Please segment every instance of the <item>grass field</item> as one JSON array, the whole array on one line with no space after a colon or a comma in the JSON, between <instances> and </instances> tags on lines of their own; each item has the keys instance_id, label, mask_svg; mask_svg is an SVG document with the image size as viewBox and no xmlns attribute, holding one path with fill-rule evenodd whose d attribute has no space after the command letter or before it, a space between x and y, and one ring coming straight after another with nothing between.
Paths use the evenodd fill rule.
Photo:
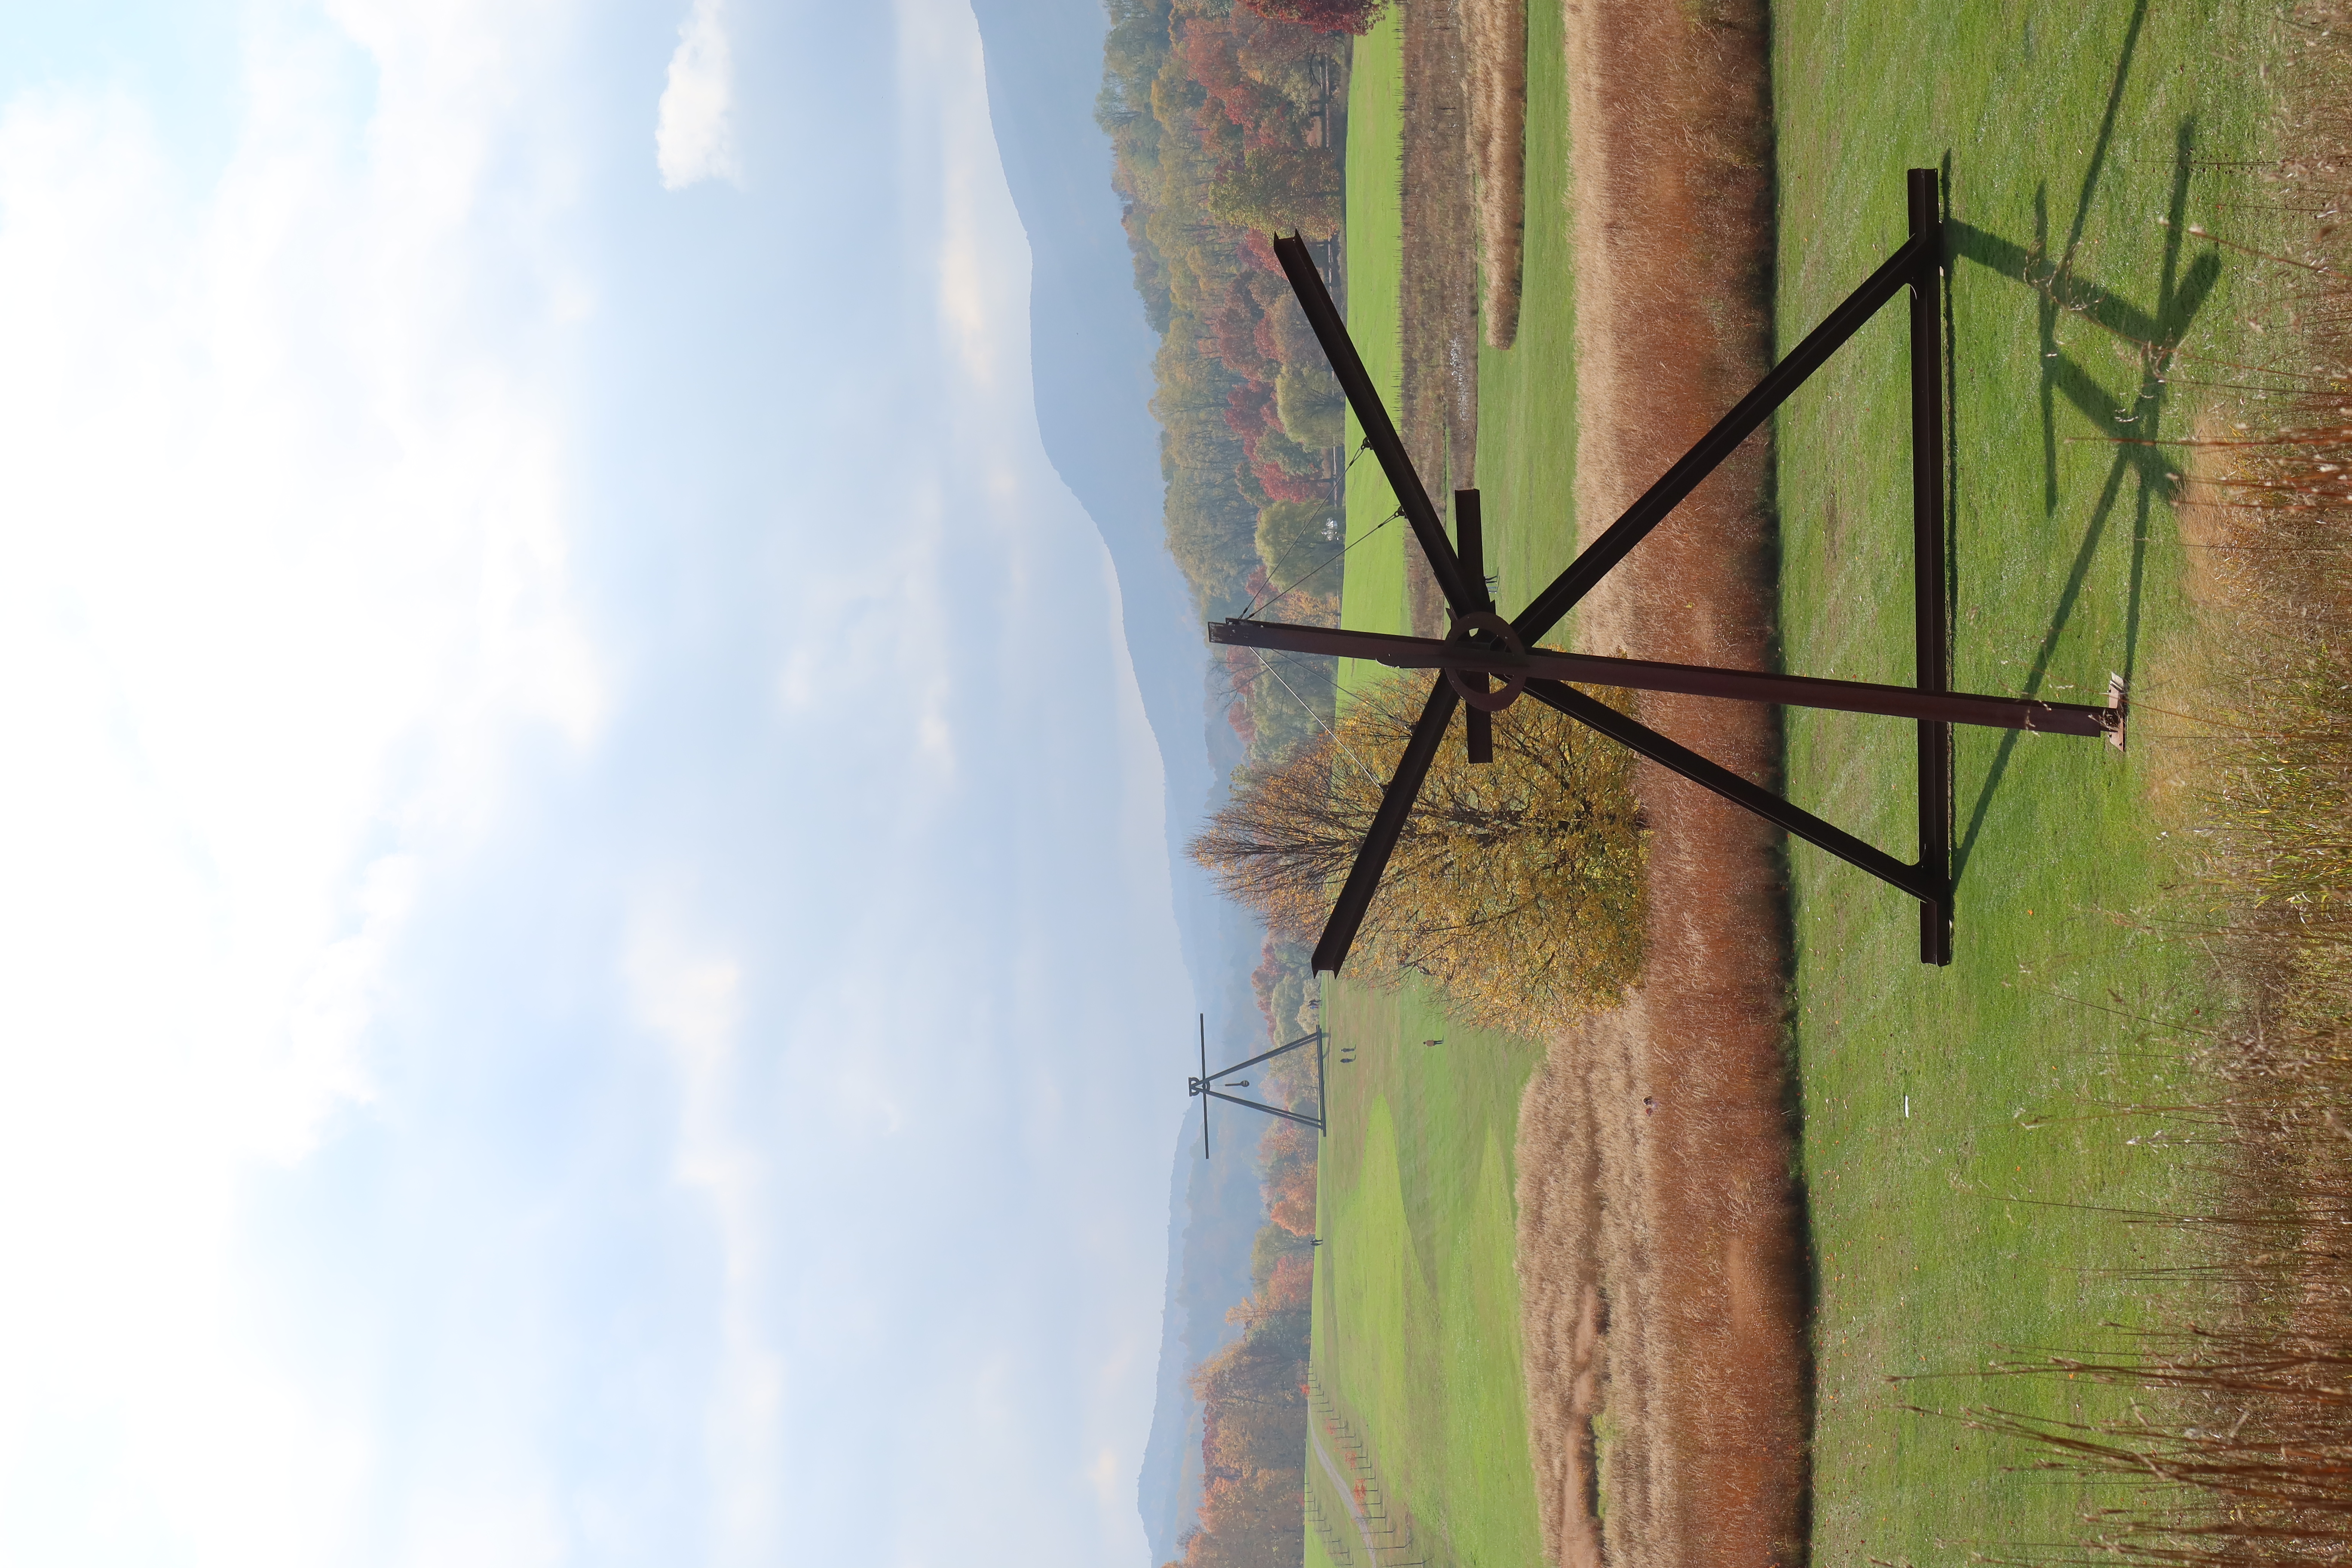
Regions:
<instances>
[{"instance_id":1,"label":"grass field","mask_svg":"<svg viewBox=\"0 0 2352 1568\"><path fill-rule=\"evenodd\" d=\"M1402 374L1400 299L1402 268L1402 207L1398 180L1402 145L1402 26L1392 11L1353 44L1349 79L1346 175L1347 313L1349 335L1393 416L1400 399ZM1407 629L1408 615L1402 549L1412 537L1402 520L1391 521L1396 502L1375 462L1368 455L1350 468L1347 491L1347 541L1343 597L1346 625L1375 629ZM1362 428L1350 410L1345 420L1345 451L1353 457L1362 442ZM1340 683L1344 691L1368 673L1343 660Z\"/></svg>"},{"instance_id":2,"label":"grass field","mask_svg":"<svg viewBox=\"0 0 2352 1568\"><path fill-rule=\"evenodd\" d=\"M1389 1494L1412 1512L1414 1550L1381 1557L1450 1564L1538 1564L1543 1556L1523 1394L1514 1241L1515 1142L1518 1100L1543 1052L1538 1043L1460 1027L1424 992L1384 993L1344 978L1327 984L1325 1019L1336 1040L1361 1051L1354 1064L1332 1068L1331 1127L1318 1171L1319 1230L1330 1242L1318 1255L1313 1335L1319 1376L1366 1440ZM1532 189L1553 194L1528 205L1524 300L1517 348L1483 351L1479 467L1491 555L1508 609L1563 565L1574 536L1566 516L1573 437L1565 212L1557 195L1565 174L1565 104L1556 8L1531 11L1528 153ZM1392 396L1399 384L1398 32L1393 16L1356 45L1349 109L1349 260L1350 331L1377 383ZM1396 502L1369 458L1350 470L1348 562L1343 616L1351 627L1408 630L1402 560L1412 538L1400 520L1373 535ZM1310 1568L1331 1562L1311 1531L1306 1545ZM1344 1499L1323 1498L1326 1516L1345 1519ZM1349 450L1361 438L1350 417Z\"/></svg>"},{"instance_id":3,"label":"grass field","mask_svg":"<svg viewBox=\"0 0 2352 1568\"><path fill-rule=\"evenodd\" d=\"M1573 555L1573 306L1564 193L1567 178L1566 100L1558 7L1538 3L1530 8L1527 122L1528 200L1520 324L1514 349L1480 349L1480 422L1477 461L1490 571L1498 575L1500 606L1510 614L1565 567ZM1402 89L1401 29L1392 12L1354 47L1349 100L1347 201L1349 331L1371 375L1394 407L1402 374L1398 303L1401 269L1400 204L1397 185ZM1412 542L1385 479L1368 457L1350 469L1344 616L1350 627L1408 632L1403 561ZM1362 434L1351 413L1347 419L1347 451L1355 452Z\"/></svg>"},{"instance_id":4,"label":"grass field","mask_svg":"<svg viewBox=\"0 0 2352 1568\"><path fill-rule=\"evenodd\" d=\"M2227 229L2228 176L2189 164L2262 155L2262 7L2231 5L1889 5L1775 11L1780 331L1791 342L1900 240L1904 168L1941 165L1951 189L1955 649L1958 685L2084 700L2120 671L2141 706L2127 755L2088 742L1965 733L1958 742L1959 960L1943 972L1917 965L1912 906L1806 846L1790 850L1805 1178L1817 1274L1814 1561L1926 1563L2074 1535L2085 1492L2011 1468L2027 1457L1901 1405L2099 1409L2086 1390L1971 1375L1991 1358L2103 1342L2102 1323L2147 1321L2147 1290L2121 1270L2162 1263L2163 1233L2099 1209L2166 1207L2185 1182L2184 1156L2148 1146L2149 1126L2088 1118L2101 1103L2160 1098L2167 1054L2146 1048L2133 1016L2190 1016L2201 1005L2202 956L2149 929L2179 866L2168 795L2182 759L2158 710L2189 682L2184 562L2160 449L2106 439L2182 435L2194 390L2156 380L2162 343L2240 359L2250 283L2232 255L2185 238L2189 222ZM1339 1076L1324 1167L1316 1353L1397 1491L1454 1561L1535 1561L1509 1258L1511 1109L1538 1056L1524 1041L1474 1040L1428 1006L1335 983L1327 1004L1334 1030L1363 1030L1366 1057ZM1887 313L1785 411L1777 434L1787 668L1859 679L1910 677L1906 439L1900 308ZM1507 614L1570 558L1574 379L1557 7L1531 5L1527 280L1518 347L1481 355L1480 479ZM1350 325L1382 385L1396 385L1393 24L1360 43L1349 131ZM1911 849L1909 734L1891 722L1792 714L1787 729L1790 794L1902 855ZM1401 522L1349 556L1347 623L1404 630ZM1361 540L1394 506L1369 461L1349 484L1349 539Z\"/></svg>"},{"instance_id":5,"label":"grass field","mask_svg":"<svg viewBox=\"0 0 2352 1568\"><path fill-rule=\"evenodd\" d=\"M1958 742L1958 961L1945 972L1920 967L1909 902L1801 845L1791 850L1806 1176L1818 1278L1814 1560L1926 1563L2076 1534L2083 1492L2005 1468L2026 1457L1897 1406L1995 1403L2055 1412L2076 1393L2063 1383L1950 1379L1892 1387L1889 1373L1966 1373L2003 1353L2104 1342L2101 1323L2146 1321L2145 1288L2110 1270L2154 1263L2163 1233L2091 1208L2166 1208L2184 1178L2183 1158L2149 1150L2150 1124L2079 1120L2098 1102L2163 1098L2164 1052L2143 1053L2128 1015L2188 1016L2200 1005L2201 955L2147 929L2179 866L2165 800L2182 759L2160 713L2188 684L2184 561L2160 449L2104 440L2182 435L2190 393L2157 381L2162 342L2236 358L2244 289L2235 258L2182 236L2233 191L2189 164L2260 153L2254 45L2262 12L2237 5L1890 4L1862 9L1776 9L1780 333L1790 343L1901 239L1903 169L1941 164L1950 182L1956 684L2085 700L2121 671L2141 706L2128 756L2093 743L1964 732ZM1790 669L1863 679L1910 678L1906 427L1898 308L1784 411L1779 431L1783 640ZM1790 794L1900 854L1912 851L1910 740L1900 724L1791 713L1787 725Z\"/></svg>"},{"instance_id":6,"label":"grass field","mask_svg":"<svg viewBox=\"0 0 2352 1568\"><path fill-rule=\"evenodd\" d=\"M1479 372L1480 413L1476 469L1491 571L1499 575L1498 602L1504 615L1513 614L1571 562L1578 539L1573 510L1575 423L1574 311L1567 206L1569 142L1559 6L1537 0L1529 5L1523 285L1517 337L1510 351L1482 347Z\"/></svg>"},{"instance_id":7,"label":"grass field","mask_svg":"<svg viewBox=\"0 0 2352 1568\"><path fill-rule=\"evenodd\" d=\"M1329 1068L1332 1128L1318 1167L1318 1231L1327 1240L1317 1259L1313 1330L1318 1373L1365 1442L1387 1495L1411 1510L1413 1540L1394 1560L1454 1564L1537 1564L1542 1553L1521 1385L1512 1154L1519 1099L1542 1047L1526 1040L1462 1029L1418 991L1385 994L1358 984L1332 983L1326 991L1326 1027L1355 1061ZM1324 1513L1345 1519L1344 1499L1324 1497ZM1328 1561L1310 1534L1310 1561Z\"/></svg>"}]
</instances>

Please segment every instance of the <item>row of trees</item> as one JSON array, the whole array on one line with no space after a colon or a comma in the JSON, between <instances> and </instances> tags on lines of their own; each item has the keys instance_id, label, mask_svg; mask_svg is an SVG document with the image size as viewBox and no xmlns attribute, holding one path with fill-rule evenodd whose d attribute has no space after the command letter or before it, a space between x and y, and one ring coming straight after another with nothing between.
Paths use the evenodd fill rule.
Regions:
<instances>
[{"instance_id":1,"label":"row of trees","mask_svg":"<svg viewBox=\"0 0 2352 1568\"><path fill-rule=\"evenodd\" d=\"M1292 1195L1305 1174L1304 1227L1290 1223L1299 1213L1295 1195L1277 1200L1275 1222L1261 1229L1253 1254L1253 1292L1227 1314L1244 1333L1193 1370L1190 1384L1203 1407L1204 1487L1197 1524L1181 1539L1181 1557L1167 1568L1297 1568L1303 1556L1304 1524L1302 1506L1307 1433L1307 1384L1312 1279L1313 1131L1288 1125L1267 1135L1260 1152L1270 1187Z\"/></svg>"},{"instance_id":2,"label":"row of trees","mask_svg":"<svg viewBox=\"0 0 2352 1568\"><path fill-rule=\"evenodd\" d=\"M1181 1558L1165 1568L1297 1568L1303 1557L1307 1371L1319 1139L1313 1128L1279 1121L1265 1131L1258 1148L1259 1179L1270 1216L1255 1239L1252 1259L1253 1292L1228 1312L1228 1321L1243 1325L1244 1334L1195 1369L1191 1384L1203 1406L1204 1487L1197 1524L1181 1541ZM1271 1030L1284 1039L1313 1017L1298 986L1306 973L1304 950L1270 941L1253 984ZM1315 1103L1316 1069L1312 1058L1301 1051L1267 1065L1256 1080L1268 1100L1293 1108Z\"/></svg>"},{"instance_id":3,"label":"row of trees","mask_svg":"<svg viewBox=\"0 0 2352 1568\"><path fill-rule=\"evenodd\" d=\"M1375 7L1360 0L1113 0L1098 117L1110 137L1139 289L1162 342L1155 365L1154 412L1161 423L1168 542L1206 613L1227 614L1248 602L1251 573L1262 567L1281 583L1318 563L1318 553L1297 546L1322 540L1323 525L1335 516L1342 400L1271 253L1270 233L1280 228L1330 240L1340 226L1343 164L1334 132L1336 100L1346 81L1348 33L1363 31ZM1293 508L1271 520L1274 557L1260 552L1271 507ZM1313 511L1312 526L1301 527L1297 509Z\"/></svg>"}]
</instances>

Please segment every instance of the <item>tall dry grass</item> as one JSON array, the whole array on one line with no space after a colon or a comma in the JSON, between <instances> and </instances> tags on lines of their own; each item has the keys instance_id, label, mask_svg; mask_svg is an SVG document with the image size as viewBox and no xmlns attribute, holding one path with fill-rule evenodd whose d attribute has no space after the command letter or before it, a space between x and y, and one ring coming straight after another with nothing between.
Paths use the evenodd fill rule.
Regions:
<instances>
[{"instance_id":1,"label":"tall dry grass","mask_svg":"<svg viewBox=\"0 0 2352 1568\"><path fill-rule=\"evenodd\" d=\"M1462 0L1429 0L1403 6L1400 21L1402 77L1399 179L1402 252L1399 296L1402 372L1397 417L1402 438L1432 495L1475 487L1477 422L1477 268L1475 245L1464 242L1476 228L1466 106L1470 87ZM1442 636L1450 617L1435 582L1418 552L1407 552L1405 569L1411 622L1419 635Z\"/></svg>"},{"instance_id":2,"label":"tall dry grass","mask_svg":"<svg viewBox=\"0 0 2352 1568\"><path fill-rule=\"evenodd\" d=\"M2095 1423L2033 1417L1992 1403L1969 1412L1970 1424L2018 1439L2039 1467L2120 1482L2126 1500L2092 1513L2078 1548L2040 1552L2034 1560L2278 1568L2352 1561L2352 1032L2342 1025L2277 1017L2251 1007L2234 1030L2201 1038L2182 1055L2205 1093L2189 1103L2130 1109L2161 1116L2168 1130L2211 1160L2207 1202L2194 1213L2142 1215L2143 1221L2192 1231L2200 1260L2144 1276L2171 1312L2172 1326L2138 1334L2107 1355L2055 1356L2000 1368L2005 1375L2063 1376L2130 1390L2128 1416ZM2317 1004L2325 995L2303 987L2300 1001Z\"/></svg>"},{"instance_id":3,"label":"tall dry grass","mask_svg":"<svg viewBox=\"0 0 2352 1568\"><path fill-rule=\"evenodd\" d=\"M1777 840L1766 825L1692 784L1644 764L1634 784L1652 831L1645 969L1625 1006L1559 1036L1521 1109L1519 1252L1530 1413L1548 1553L1560 1564L1602 1557L1615 1568L1704 1563L1792 1563L1803 1560L1809 1381L1783 1044L1787 936ZM1639 0L1563 0L1570 110L1579 379L1576 510L1590 538L1682 453L1769 368L1769 54L1762 5L1750 0L1661 5ZM1723 467L1578 612L1580 646L1669 660L1755 668L1769 658L1772 614L1765 442L1757 439ZM1752 779L1771 782L1779 751L1770 716L1691 699L1645 697L1641 717Z\"/></svg>"},{"instance_id":4,"label":"tall dry grass","mask_svg":"<svg viewBox=\"0 0 2352 1568\"><path fill-rule=\"evenodd\" d=\"M2193 582L2210 626L2210 674L2195 713L2178 714L2204 751L2192 806L2208 854L2176 917L2208 942L2237 1002L2222 1030L2178 1041L2192 1090L2183 1104L2149 1108L2203 1154L2203 1196L2191 1212L2145 1217L2189 1233L2199 1262L2149 1278L2176 1323L2105 1355L2052 1359L2006 1370L2116 1384L2134 1392L2127 1418L2088 1424L2032 1419L1992 1404L1971 1418L2026 1443L2036 1465L2110 1478L2126 1487L2126 1500L2094 1515L2081 1547L2054 1558L2226 1567L2352 1563L2352 236L2341 225L2352 205L2352 6L2334 0L2294 12L2281 65L2283 157L2273 166L2207 171L2243 187L2228 207L2238 230L2205 235L2269 272L2274 358L2251 365L2180 356L2174 377L2219 387L2214 411L2192 438L2175 444L2185 530L2202 558Z\"/></svg>"},{"instance_id":5,"label":"tall dry grass","mask_svg":"<svg viewBox=\"0 0 2352 1568\"><path fill-rule=\"evenodd\" d=\"M1468 78L1469 145L1477 222L1486 342L1497 349L1508 349L1516 340L1520 292L1524 206L1527 0L1461 0Z\"/></svg>"},{"instance_id":6,"label":"tall dry grass","mask_svg":"<svg viewBox=\"0 0 2352 1568\"><path fill-rule=\"evenodd\" d=\"M1570 176L1567 202L1574 258L1579 420L1574 500L1587 544L1769 367L1772 207L1769 30L1763 0L1710 0L1705 5L1643 5L1632 0L1561 0L1570 106ZM1712 547L1760 552L1764 530L1757 506L1769 469L1768 437L1749 440L1678 510L1675 528L1662 531L1578 609L1580 644L1603 653L1635 647L1644 633L1640 571L1673 542L1703 536ZM1756 658L1765 644L1770 597L1759 592L1716 595L1696 604L1708 637L1731 659ZM1762 584L1764 569L1741 561L1732 576Z\"/></svg>"}]
</instances>

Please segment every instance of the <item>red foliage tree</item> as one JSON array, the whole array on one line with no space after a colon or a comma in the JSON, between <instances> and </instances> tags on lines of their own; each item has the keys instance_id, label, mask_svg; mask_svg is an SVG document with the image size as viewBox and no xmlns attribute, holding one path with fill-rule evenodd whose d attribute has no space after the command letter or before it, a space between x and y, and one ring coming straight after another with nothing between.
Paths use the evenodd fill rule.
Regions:
<instances>
[{"instance_id":1,"label":"red foliage tree","mask_svg":"<svg viewBox=\"0 0 2352 1568\"><path fill-rule=\"evenodd\" d=\"M1244 264L1276 276L1285 276L1279 261L1273 248L1273 235L1254 228L1243 230L1236 243L1236 252Z\"/></svg>"},{"instance_id":2,"label":"red foliage tree","mask_svg":"<svg viewBox=\"0 0 2352 1568\"><path fill-rule=\"evenodd\" d=\"M1385 7L1386 0L1236 0L1236 8L1270 20L1294 23L1318 31L1360 36L1368 32Z\"/></svg>"},{"instance_id":3,"label":"red foliage tree","mask_svg":"<svg viewBox=\"0 0 2352 1568\"><path fill-rule=\"evenodd\" d=\"M1316 469L1317 456L1296 443L1283 428L1269 399L1266 429L1255 437L1244 437L1244 445L1250 473L1270 501L1314 501L1327 498L1328 483Z\"/></svg>"},{"instance_id":4,"label":"red foliage tree","mask_svg":"<svg viewBox=\"0 0 2352 1568\"><path fill-rule=\"evenodd\" d=\"M1290 1254L1277 1261L1261 1298L1266 1309L1272 1310L1307 1310L1310 1305L1312 1286L1312 1262L1306 1254ZM1311 1185L1311 1166L1307 1175Z\"/></svg>"},{"instance_id":5,"label":"red foliage tree","mask_svg":"<svg viewBox=\"0 0 2352 1568\"><path fill-rule=\"evenodd\" d=\"M1260 345L1265 315L1261 304L1244 279L1236 278L1209 317L1212 345L1219 360L1235 375L1253 381L1271 383L1276 371L1270 355Z\"/></svg>"},{"instance_id":6,"label":"red foliage tree","mask_svg":"<svg viewBox=\"0 0 2352 1568\"><path fill-rule=\"evenodd\" d=\"M1255 42L1225 20L1195 16L1181 22L1177 46L1191 76L1207 96L1195 118L1203 146L1216 153L1226 149L1231 128L1238 128L1244 147L1269 147L1302 140L1305 125L1297 105L1254 76L1251 66L1276 63L1286 51L1247 49L1248 56L1265 55L1263 61L1244 57L1248 45ZM1264 26L1246 15L1237 19L1254 34Z\"/></svg>"},{"instance_id":7,"label":"red foliage tree","mask_svg":"<svg viewBox=\"0 0 2352 1568\"><path fill-rule=\"evenodd\" d=\"M1279 429L1279 416L1275 405L1275 389L1271 380L1243 380L1227 392L1226 424L1254 455L1255 439L1270 429Z\"/></svg>"},{"instance_id":8,"label":"red foliage tree","mask_svg":"<svg viewBox=\"0 0 2352 1568\"><path fill-rule=\"evenodd\" d=\"M1301 1162L1288 1167L1268 1182L1265 1190L1270 1221L1297 1237L1313 1236L1316 1221L1316 1168L1312 1162Z\"/></svg>"}]
</instances>

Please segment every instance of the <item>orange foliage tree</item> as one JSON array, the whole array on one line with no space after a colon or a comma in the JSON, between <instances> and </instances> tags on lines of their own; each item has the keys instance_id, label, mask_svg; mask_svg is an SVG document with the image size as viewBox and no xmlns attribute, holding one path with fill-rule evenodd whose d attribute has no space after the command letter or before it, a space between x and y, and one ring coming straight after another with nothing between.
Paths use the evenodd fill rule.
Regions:
<instances>
[{"instance_id":1,"label":"orange foliage tree","mask_svg":"<svg viewBox=\"0 0 2352 1568\"><path fill-rule=\"evenodd\" d=\"M1297 1568L1304 1552L1302 1494L1307 1433L1307 1306L1311 1267L1292 1252L1276 1258L1258 1289L1228 1315L1244 1325L1244 1333L1194 1369L1190 1384L1203 1405L1204 1485L1197 1526L1182 1538L1180 1568Z\"/></svg>"}]
</instances>

